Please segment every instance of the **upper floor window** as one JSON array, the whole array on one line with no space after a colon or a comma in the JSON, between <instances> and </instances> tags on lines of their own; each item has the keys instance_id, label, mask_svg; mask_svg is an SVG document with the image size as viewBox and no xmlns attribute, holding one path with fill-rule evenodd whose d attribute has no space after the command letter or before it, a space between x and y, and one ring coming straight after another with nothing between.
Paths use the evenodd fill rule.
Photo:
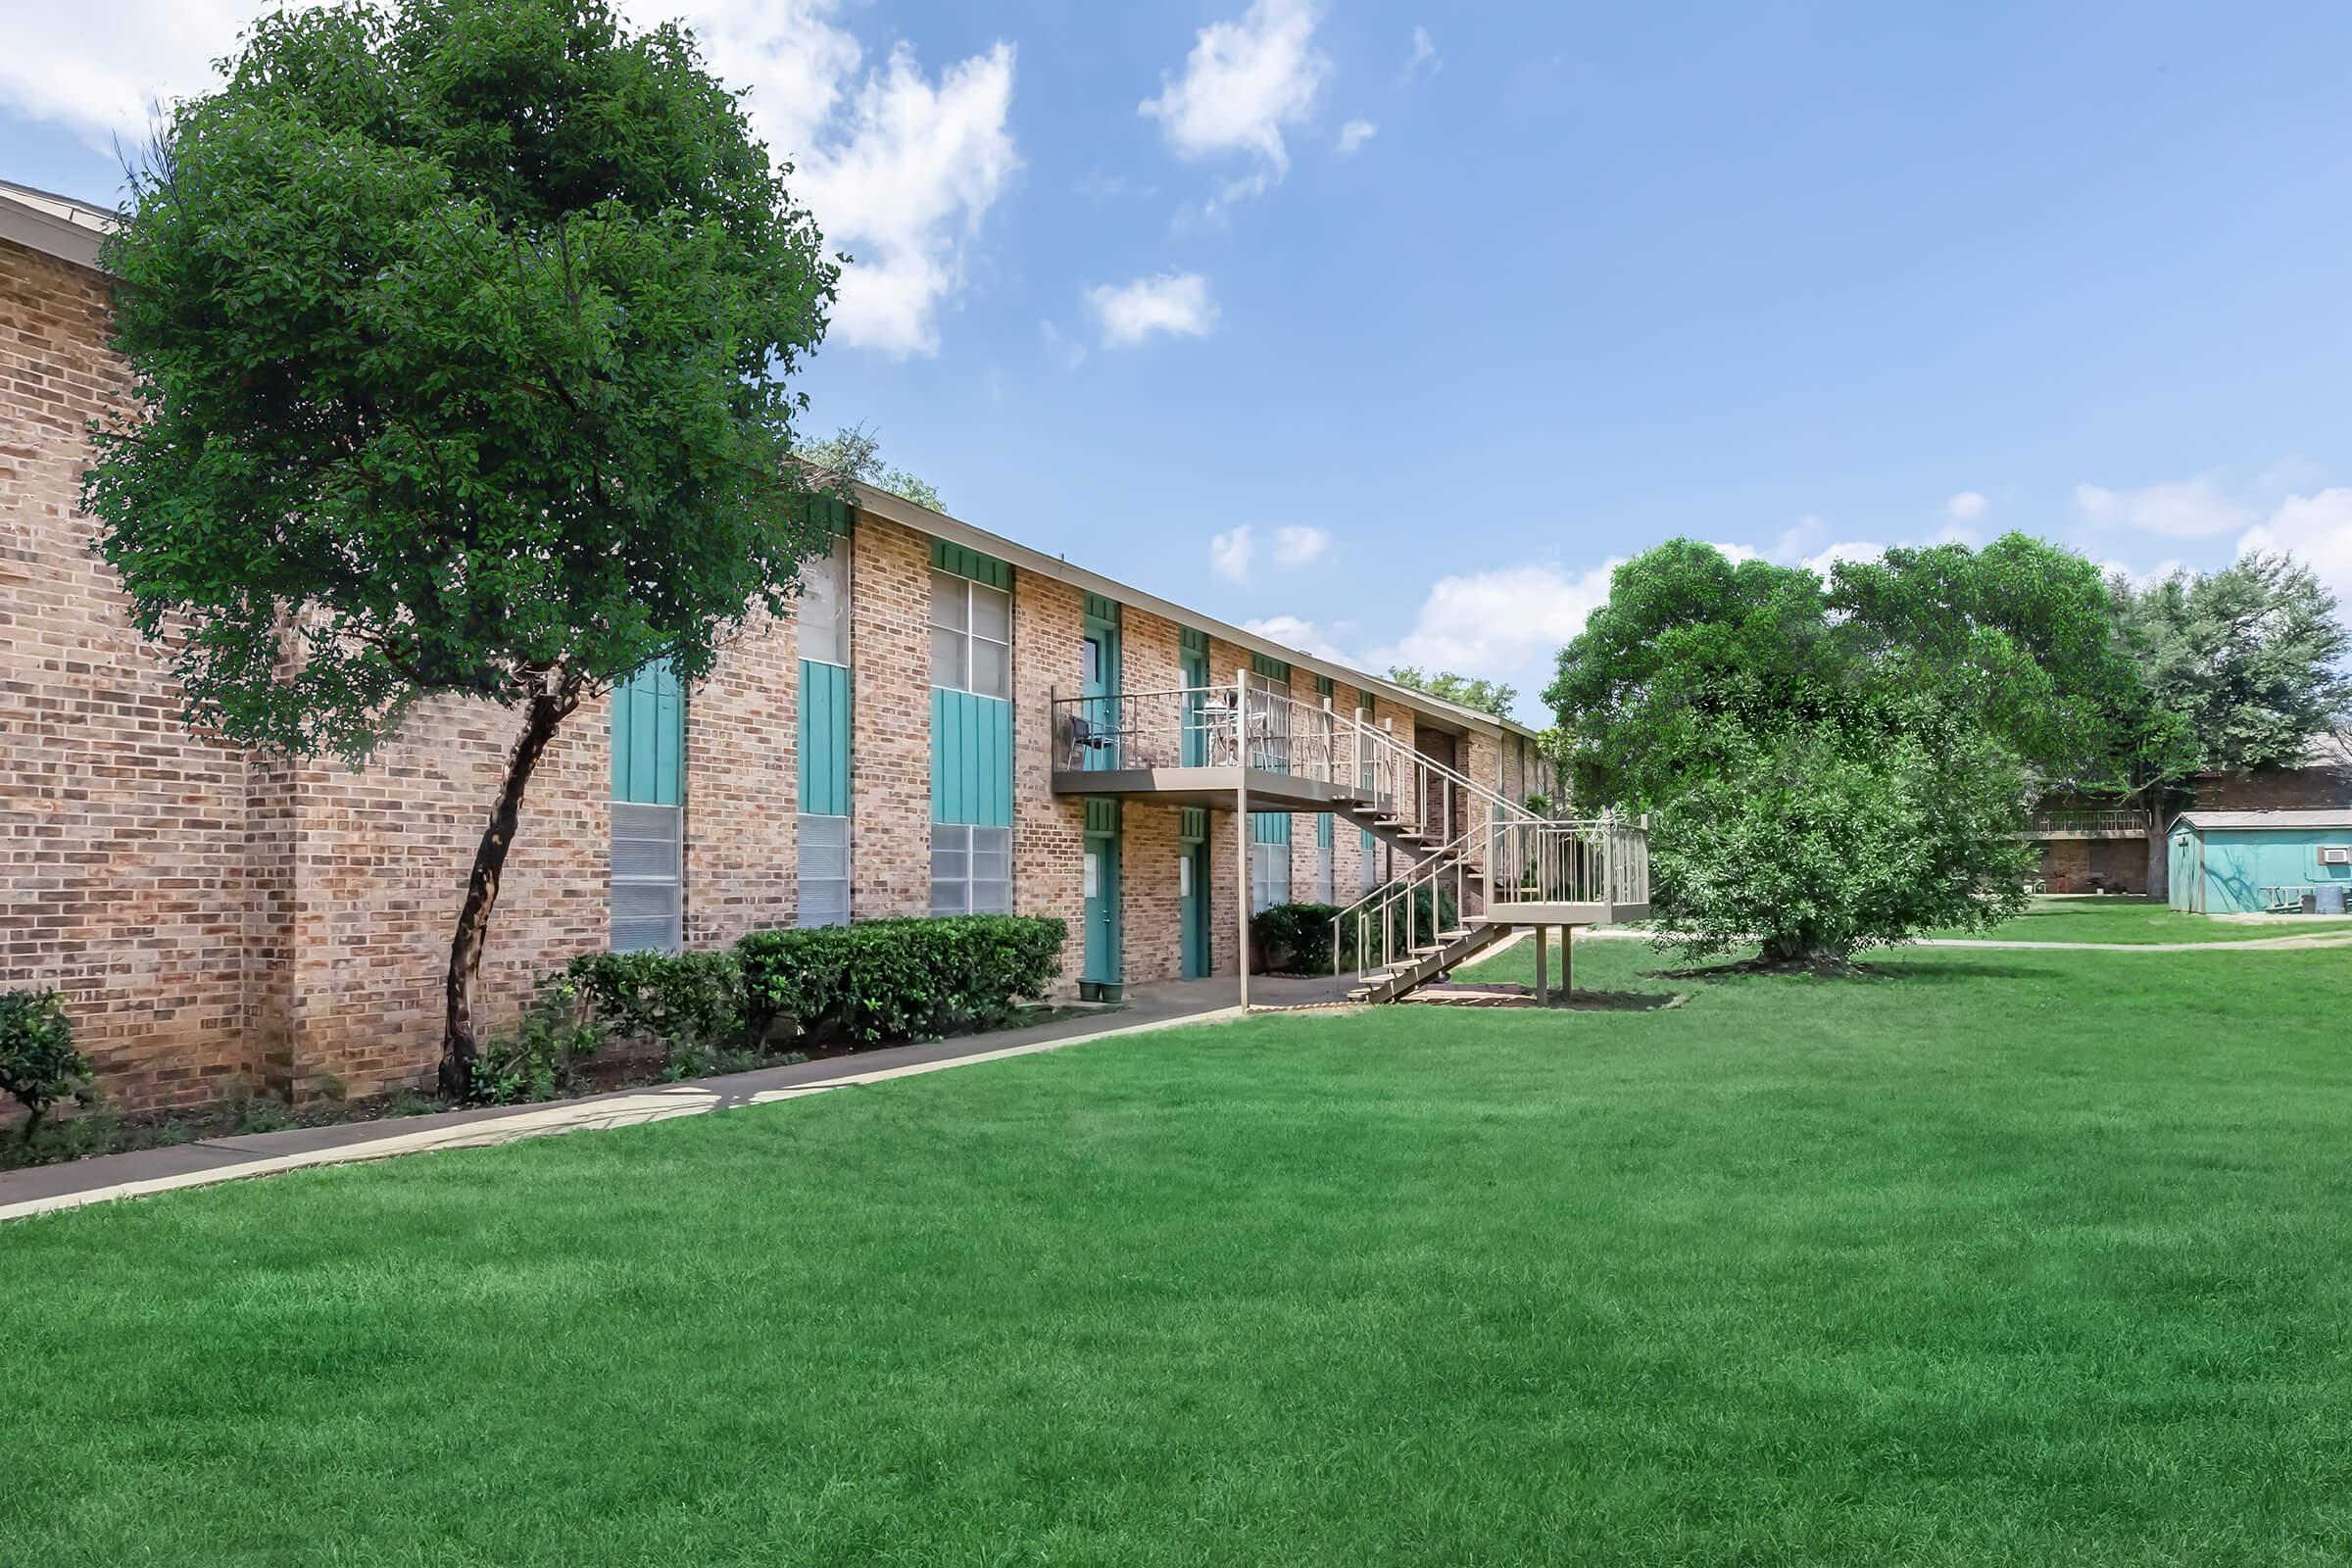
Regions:
<instances>
[{"instance_id":1,"label":"upper floor window","mask_svg":"<svg viewBox=\"0 0 2352 1568\"><path fill-rule=\"evenodd\" d=\"M934 569L931 574L930 621L933 686L1008 700L1010 696L1010 593L950 572Z\"/></svg>"},{"instance_id":2,"label":"upper floor window","mask_svg":"<svg viewBox=\"0 0 2352 1568\"><path fill-rule=\"evenodd\" d=\"M850 621L847 587L847 538L837 536L830 551L803 562L798 574L802 588L797 613L800 657L805 660L846 666L849 662Z\"/></svg>"}]
</instances>

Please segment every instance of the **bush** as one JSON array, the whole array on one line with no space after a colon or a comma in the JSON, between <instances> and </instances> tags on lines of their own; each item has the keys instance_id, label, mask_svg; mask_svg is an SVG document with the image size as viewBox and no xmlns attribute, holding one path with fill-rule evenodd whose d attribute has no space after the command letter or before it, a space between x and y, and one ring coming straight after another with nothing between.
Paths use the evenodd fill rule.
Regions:
<instances>
[{"instance_id":1,"label":"bush","mask_svg":"<svg viewBox=\"0 0 2352 1568\"><path fill-rule=\"evenodd\" d=\"M1333 922L1341 912L1338 906L1322 903L1302 902L1274 906L1255 915L1250 922L1252 948L1260 970L1284 973L1329 974L1333 967Z\"/></svg>"},{"instance_id":2,"label":"bush","mask_svg":"<svg viewBox=\"0 0 2352 1568\"><path fill-rule=\"evenodd\" d=\"M737 945L751 1021L760 1037L778 1019L792 1019L806 1034L821 1042L841 1040L858 1047L927 1038L998 1025L1011 1017L1017 1003L1040 998L1060 970L1060 954L1068 936L1065 921L1047 917L979 915L878 920L832 927L754 932Z\"/></svg>"},{"instance_id":3,"label":"bush","mask_svg":"<svg viewBox=\"0 0 2352 1568\"><path fill-rule=\"evenodd\" d=\"M478 1102L501 1104L551 1100L588 1087L579 1069L608 1046L611 1037L592 1012L581 984L567 971L542 977L514 1034L493 1037L473 1059L467 1098Z\"/></svg>"},{"instance_id":4,"label":"bush","mask_svg":"<svg viewBox=\"0 0 2352 1568\"><path fill-rule=\"evenodd\" d=\"M660 1043L673 1058L681 1056L701 1060L753 1048L758 1038L748 1031L743 970L736 954L727 950L678 954L645 953L585 955L573 960L566 972L599 1019L615 1037Z\"/></svg>"},{"instance_id":5,"label":"bush","mask_svg":"<svg viewBox=\"0 0 2352 1568\"><path fill-rule=\"evenodd\" d=\"M95 1087L89 1064L73 1044L70 1027L59 995L53 991L14 990L0 993L0 1088L26 1107L28 1115L20 1135L29 1145L53 1103L68 1097L87 1105L95 1099Z\"/></svg>"}]
</instances>

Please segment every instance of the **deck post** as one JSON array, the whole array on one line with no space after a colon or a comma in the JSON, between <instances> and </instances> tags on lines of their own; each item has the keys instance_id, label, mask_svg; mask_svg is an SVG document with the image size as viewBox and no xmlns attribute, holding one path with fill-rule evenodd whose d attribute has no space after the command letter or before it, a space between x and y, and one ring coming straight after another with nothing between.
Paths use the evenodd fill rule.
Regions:
<instances>
[{"instance_id":1,"label":"deck post","mask_svg":"<svg viewBox=\"0 0 2352 1568\"><path fill-rule=\"evenodd\" d=\"M1251 858L1252 845L1248 806L1247 669L1237 669L1235 722L1239 766L1235 813L1237 852L1237 966L1239 981L1239 1005L1246 1010L1250 1004L1250 947Z\"/></svg>"},{"instance_id":2,"label":"deck post","mask_svg":"<svg viewBox=\"0 0 2352 1568\"><path fill-rule=\"evenodd\" d=\"M1542 923L1537 923L1534 928L1534 938L1536 961L1536 998L1538 1006L1549 1005L1547 936L1547 927Z\"/></svg>"},{"instance_id":3,"label":"deck post","mask_svg":"<svg viewBox=\"0 0 2352 1568\"><path fill-rule=\"evenodd\" d=\"M1563 1005L1571 1004L1573 988L1572 951L1574 926L1563 924L1560 928L1559 946L1561 980L1561 1002Z\"/></svg>"}]
</instances>

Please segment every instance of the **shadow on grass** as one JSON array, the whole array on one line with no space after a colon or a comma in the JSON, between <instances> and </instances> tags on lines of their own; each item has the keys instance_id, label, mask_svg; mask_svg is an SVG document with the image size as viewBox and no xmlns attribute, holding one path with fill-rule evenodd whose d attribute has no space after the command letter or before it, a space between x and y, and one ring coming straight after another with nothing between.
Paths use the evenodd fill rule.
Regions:
<instances>
[{"instance_id":1,"label":"shadow on grass","mask_svg":"<svg viewBox=\"0 0 2352 1568\"><path fill-rule=\"evenodd\" d=\"M1769 963L1753 958L1699 966L1637 971L1644 978L1714 983L1758 978L1793 978L1872 984L1947 983L1960 980L2024 979L2047 976L2045 971L2009 962L1961 960L1922 965L1891 965L1874 960L1796 964Z\"/></svg>"},{"instance_id":2,"label":"shadow on grass","mask_svg":"<svg viewBox=\"0 0 2352 1568\"><path fill-rule=\"evenodd\" d=\"M1565 1000L1554 1004L1552 1010L1621 1012L1645 1012L1665 1009L1687 1004L1690 994L1682 992L1578 990L1570 993Z\"/></svg>"}]
</instances>

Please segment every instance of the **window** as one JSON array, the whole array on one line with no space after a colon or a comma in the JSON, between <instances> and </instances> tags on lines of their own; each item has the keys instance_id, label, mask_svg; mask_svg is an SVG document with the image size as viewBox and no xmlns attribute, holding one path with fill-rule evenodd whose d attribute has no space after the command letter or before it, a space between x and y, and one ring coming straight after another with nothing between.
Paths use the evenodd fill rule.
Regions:
<instances>
[{"instance_id":1,"label":"window","mask_svg":"<svg viewBox=\"0 0 2352 1568\"><path fill-rule=\"evenodd\" d=\"M798 878L799 926L806 927L849 924L850 916L848 816L804 814L798 817L797 874Z\"/></svg>"},{"instance_id":2,"label":"window","mask_svg":"<svg viewBox=\"0 0 2352 1568\"><path fill-rule=\"evenodd\" d=\"M931 841L931 912L935 915L1009 912L1011 828L934 823Z\"/></svg>"},{"instance_id":3,"label":"window","mask_svg":"<svg viewBox=\"0 0 2352 1568\"><path fill-rule=\"evenodd\" d=\"M1256 914L1276 906L1291 903L1291 844L1284 842L1256 842L1251 845L1251 913Z\"/></svg>"},{"instance_id":4,"label":"window","mask_svg":"<svg viewBox=\"0 0 2352 1568\"><path fill-rule=\"evenodd\" d=\"M611 906L612 916L611 946L614 952L651 951L672 953L682 950L682 810L678 807L615 802L612 806Z\"/></svg>"},{"instance_id":5,"label":"window","mask_svg":"<svg viewBox=\"0 0 2352 1568\"><path fill-rule=\"evenodd\" d=\"M1317 845L1317 901L1326 905L1335 904L1335 848L1331 842L1325 841Z\"/></svg>"},{"instance_id":6,"label":"window","mask_svg":"<svg viewBox=\"0 0 2352 1568\"><path fill-rule=\"evenodd\" d=\"M933 686L1003 699L1010 698L1010 593L943 570L933 569L930 614Z\"/></svg>"},{"instance_id":7,"label":"window","mask_svg":"<svg viewBox=\"0 0 2352 1568\"><path fill-rule=\"evenodd\" d=\"M665 661L653 662L636 672L613 691L610 867L611 946L615 951L680 952L683 944L682 878L684 696Z\"/></svg>"},{"instance_id":8,"label":"window","mask_svg":"<svg viewBox=\"0 0 2352 1568\"><path fill-rule=\"evenodd\" d=\"M837 536L827 554L804 561L799 573L802 590L798 608L799 656L806 660L846 666L850 662L846 538Z\"/></svg>"},{"instance_id":9,"label":"window","mask_svg":"<svg viewBox=\"0 0 2352 1568\"><path fill-rule=\"evenodd\" d=\"M1367 830L1361 837L1359 859L1359 894L1370 895L1379 885L1379 843Z\"/></svg>"}]
</instances>

